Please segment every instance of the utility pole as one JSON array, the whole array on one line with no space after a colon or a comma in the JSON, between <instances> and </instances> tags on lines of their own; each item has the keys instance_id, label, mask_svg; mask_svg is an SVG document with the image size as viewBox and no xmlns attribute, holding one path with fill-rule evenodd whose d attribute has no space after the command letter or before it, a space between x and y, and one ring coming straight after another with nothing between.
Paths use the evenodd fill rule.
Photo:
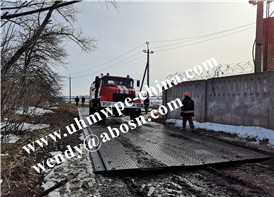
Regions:
<instances>
[{"instance_id":1,"label":"utility pole","mask_svg":"<svg viewBox=\"0 0 274 197\"><path fill-rule=\"evenodd\" d=\"M149 42L146 42L147 46L147 50L143 50L144 53L147 53L147 64L146 68L147 74L147 84L149 87L149 54L153 54L153 51L150 51L149 48Z\"/></svg>"},{"instance_id":2,"label":"utility pole","mask_svg":"<svg viewBox=\"0 0 274 197\"><path fill-rule=\"evenodd\" d=\"M71 74L69 77L69 103L71 103Z\"/></svg>"},{"instance_id":3,"label":"utility pole","mask_svg":"<svg viewBox=\"0 0 274 197\"><path fill-rule=\"evenodd\" d=\"M257 3L257 14L256 31L256 44L255 61L255 73L262 72L263 54L263 11L263 5L264 1L258 0Z\"/></svg>"},{"instance_id":4,"label":"utility pole","mask_svg":"<svg viewBox=\"0 0 274 197\"><path fill-rule=\"evenodd\" d=\"M142 80L141 86L139 91L141 92L142 90L143 85L145 77L147 70L147 65L146 65L144 73Z\"/></svg>"}]
</instances>

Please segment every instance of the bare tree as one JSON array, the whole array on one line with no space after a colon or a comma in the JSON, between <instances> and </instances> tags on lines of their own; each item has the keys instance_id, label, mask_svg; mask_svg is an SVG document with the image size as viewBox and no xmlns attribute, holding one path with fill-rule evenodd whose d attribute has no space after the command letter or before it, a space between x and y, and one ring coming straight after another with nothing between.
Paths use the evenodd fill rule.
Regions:
<instances>
[{"instance_id":1,"label":"bare tree","mask_svg":"<svg viewBox=\"0 0 274 197\"><path fill-rule=\"evenodd\" d=\"M30 105L36 107L43 103L54 100L59 94L61 77L53 71L53 67L64 65L67 53L63 45L64 41L68 40L77 43L81 50L87 52L92 51L95 47L95 40L82 34L75 25L77 9L68 3L65 7L61 1L5 1L1 3L1 8L7 12L2 16L1 63L1 75L2 79L1 88L1 96L2 115L6 123L1 131L20 130L20 126L25 118L16 114L16 110L21 109L27 115L31 115L28 109ZM20 13L28 13L26 14L18 14Z\"/></svg>"},{"instance_id":2,"label":"bare tree","mask_svg":"<svg viewBox=\"0 0 274 197\"><path fill-rule=\"evenodd\" d=\"M21 134L22 125L36 110L31 110L45 103L55 102L60 90L61 86L60 82L62 77L54 71L54 67L64 65L68 54L64 46L64 42L71 41L77 44L81 50L87 52L92 51L95 47L95 40L83 34L75 24L78 11L75 6L75 1L47 1L25 0L21 1L1 1L1 9L3 10L1 18L1 80L1 121L6 123L2 129L2 136L12 133ZM21 148L17 148L26 144L29 137L28 135L19 139L25 139L19 141L13 146L7 146L8 149L13 149L8 152L8 158L3 160L4 171L2 178L3 179L1 196L15 196L14 194L26 196L40 195L40 190L38 186L41 182L43 178L41 174L32 174L31 170L25 163L36 163L41 157L41 151L28 157L24 157ZM30 131L31 137L35 138L38 132L36 133ZM23 116L16 113L18 109L23 112ZM40 150L49 157L44 150Z\"/></svg>"}]
</instances>

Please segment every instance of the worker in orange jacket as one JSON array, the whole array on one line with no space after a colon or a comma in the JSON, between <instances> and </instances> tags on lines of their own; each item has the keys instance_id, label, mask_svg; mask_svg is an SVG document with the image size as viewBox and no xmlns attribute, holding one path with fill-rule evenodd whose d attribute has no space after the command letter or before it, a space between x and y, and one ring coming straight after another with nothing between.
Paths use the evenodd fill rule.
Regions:
<instances>
[{"instance_id":1,"label":"worker in orange jacket","mask_svg":"<svg viewBox=\"0 0 274 197\"><path fill-rule=\"evenodd\" d=\"M194 102L190 97L189 93L187 92L184 93L184 98L182 104L184 105L181 108L181 115L183 118L183 122L182 126L184 131L186 129L186 125L187 121L188 121L192 131L194 130L194 126L192 118L193 115L194 117Z\"/></svg>"}]
</instances>

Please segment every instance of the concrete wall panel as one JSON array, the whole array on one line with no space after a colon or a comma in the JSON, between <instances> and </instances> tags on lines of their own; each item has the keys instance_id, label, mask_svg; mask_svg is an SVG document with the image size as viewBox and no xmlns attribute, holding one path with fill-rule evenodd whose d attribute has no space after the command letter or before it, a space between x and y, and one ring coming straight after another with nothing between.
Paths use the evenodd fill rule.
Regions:
<instances>
[{"instance_id":1,"label":"concrete wall panel","mask_svg":"<svg viewBox=\"0 0 274 197\"><path fill-rule=\"evenodd\" d=\"M166 96L166 102L164 98L164 102L165 103L178 98L183 99L184 92L188 91L195 103L195 115L194 120L201 122L212 122L224 124L252 126L259 126L267 128L274 129L274 72L264 72L262 73L250 74L226 77L205 80L185 82L171 88L164 92L164 97ZM179 109L167 114L166 118L180 118L180 111Z\"/></svg>"}]
</instances>

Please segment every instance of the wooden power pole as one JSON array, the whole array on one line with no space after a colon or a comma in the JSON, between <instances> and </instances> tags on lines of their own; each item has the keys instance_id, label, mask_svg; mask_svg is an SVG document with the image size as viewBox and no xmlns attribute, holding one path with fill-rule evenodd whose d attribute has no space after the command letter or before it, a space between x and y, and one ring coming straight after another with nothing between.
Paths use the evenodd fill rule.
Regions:
<instances>
[{"instance_id":1,"label":"wooden power pole","mask_svg":"<svg viewBox=\"0 0 274 197\"><path fill-rule=\"evenodd\" d=\"M71 74L69 77L69 103L71 103Z\"/></svg>"},{"instance_id":2,"label":"wooden power pole","mask_svg":"<svg viewBox=\"0 0 274 197\"><path fill-rule=\"evenodd\" d=\"M149 42L146 42L147 46L147 50L143 50L144 53L147 53L147 64L146 68L147 74L147 84L149 87L149 55L154 53L152 52L154 51L150 51L149 48Z\"/></svg>"}]
</instances>

